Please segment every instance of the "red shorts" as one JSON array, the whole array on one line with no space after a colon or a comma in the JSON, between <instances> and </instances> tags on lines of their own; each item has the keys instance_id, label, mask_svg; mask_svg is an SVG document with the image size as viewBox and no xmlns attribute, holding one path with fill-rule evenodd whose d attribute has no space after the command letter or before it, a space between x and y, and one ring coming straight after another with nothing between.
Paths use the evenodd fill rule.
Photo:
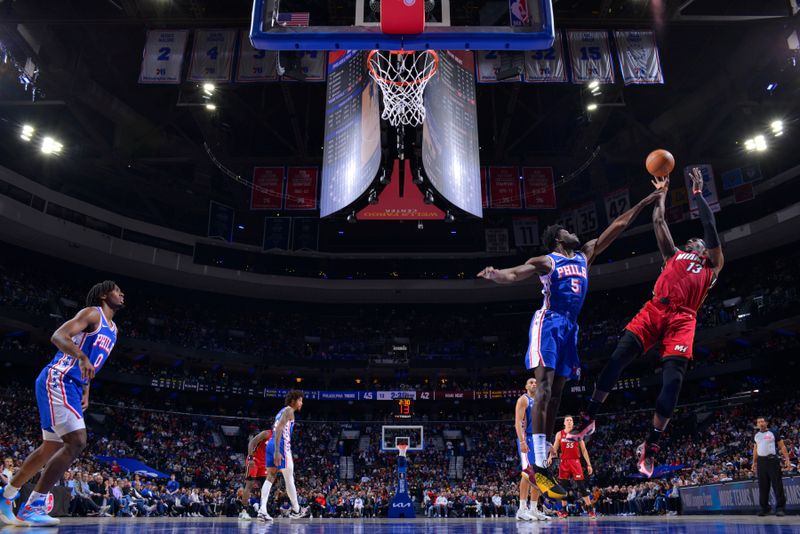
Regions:
<instances>
[{"instance_id":1,"label":"red shorts","mask_svg":"<svg viewBox=\"0 0 800 534\"><path fill-rule=\"evenodd\" d=\"M246 464L246 479L251 480L261 478L265 478L267 475L266 469L266 465L257 461L254 457L248 457Z\"/></svg>"},{"instance_id":2,"label":"red shorts","mask_svg":"<svg viewBox=\"0 0 800 534\"><path fill-rule=\"evenodd\" d=\"M573 480L579 481L584 480L584 474L580 459L561 459L559 466L559 471L558 478L564 480L575 479Z\"/></svg>"},{"instance_id":3,"label":"red shorts","mask_svg":"<svg viewBox=\"0 0 800 534\"><path fill-rule=\"evenodd\" d=\"M663 343L662 357L680 357L691 359L696 325L696 314L689 308L676 308L651 301L647 302L625 328L637 336L641 342L645 352L654 346L660 339Z\"/></svg>"}]
</instances>

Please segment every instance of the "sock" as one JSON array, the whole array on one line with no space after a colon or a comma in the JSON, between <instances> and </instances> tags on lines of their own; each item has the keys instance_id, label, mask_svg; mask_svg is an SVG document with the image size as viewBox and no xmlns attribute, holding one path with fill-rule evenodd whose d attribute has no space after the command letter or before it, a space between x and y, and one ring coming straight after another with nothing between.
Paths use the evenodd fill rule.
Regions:
<instances>
[{"instance_id":1,"label":"sock","mask_svg":"<svg viewBox=\"0 0 800 534\"><path fill-rule=\"evenodd\" d=\"M33 491L30 495L28 499L27 504L31 504L38 500L46 500L47 494L48 493L40 493Z\"/></svg>"},{"instance_id":2,"label":"sock","mask_svg":"<svg viewBox=\"0 0 800 534\"><path fill-rule=\"evenodd\" d=\"M546 438L545 434L533 434L533 441L535 458L535 462L538 467L545 467L545 463L547 458L546 442Z\"/></svg>"},{"instance_id":3,"label":"sock","mask_svg":"<svg viewBox=\"0 0 800 534\"><path fill-rule=\"evenodd\" d=\"M664 431L654 428L649 432L646 442L652 444L657 444L659 441Z\"/></svg>"},{"instance_id":4,"label":"sock","mask_svg":"<svg viewBox=\"0 0 800 534\"><path fill-rule=\"evenodd\" d=\"M293 475L293 470L284 470L282 471L286 488L286 492L290 500L291 504L291 508L293 512L299 512L300 509L298 501L296 488Z\"/></svg>"},{"instance_id":5,"label":"sock","mask_svg":"<svg viewBox=\"0 0 800 534\"><path fill-rule=\"evenodd\" d=\"M20 488L16 487L15 487L9 483L9 484L5 486L3 493L3 497L7 499L13 499L18 493Z\"/></svg>"},{"instance_id":6,"label":"sock","mask_svg":"<svg viewBox=\"0 0 800 534\"><path fill-rule=\"evenodd\" d=\"M527 501L520 500L519 503L519 509L523 510L527 509L528 505L527 506Z\"/></svg>"},{"instance_id":7,"label":"sock","mask_svg":"<svg viewBox=\"0 0 800 534\"><path fill-rule=\"evenodd\" d=\"M261 505L259 511L267 512L267 505L272 485L272 482L269 481L269 479L266 479L262 487L261 496Z\"/></svg>"},{"instance_id":8,"label":"sock","mask_svg":"<svg viewBox=\"0 0 800 534\"><path fill-rule=\"evenodd\" d=\"M602 403L594 400L590 400L588 405L587 414L591 419L595 419L597 414L602 406Z\"/></svg>"}]
</instances>

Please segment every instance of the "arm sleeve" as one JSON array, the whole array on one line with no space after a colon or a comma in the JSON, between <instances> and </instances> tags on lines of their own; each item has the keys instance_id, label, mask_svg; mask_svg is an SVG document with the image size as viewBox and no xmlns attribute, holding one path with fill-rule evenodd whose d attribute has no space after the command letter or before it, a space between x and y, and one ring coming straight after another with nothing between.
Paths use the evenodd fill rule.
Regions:
<instances>
[{"instance_id":1,"label":"arm sleeve","mask_svg":"<svg viewBox=\"0 0 800 534\"><path fill-rule=\"evenodd\" d=\"M706 246L710 249L716 248L720 246L719 238L716 227L715 217L709 205L701 193L695 195L699 212L699 216L704 230L704 239Z\"/></svg>"}]
</instances>

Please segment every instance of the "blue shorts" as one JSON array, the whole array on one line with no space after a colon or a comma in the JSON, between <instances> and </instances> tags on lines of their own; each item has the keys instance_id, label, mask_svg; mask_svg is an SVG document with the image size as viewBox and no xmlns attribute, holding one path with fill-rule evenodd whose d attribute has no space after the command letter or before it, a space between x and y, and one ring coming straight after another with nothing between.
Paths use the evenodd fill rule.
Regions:
<instances>
[{"instance_id":1,"label":"blue shorts","mask_svg":"<svg viewBox=\"0 0 800 534\"><path fill-rule=\"evenodd\" d=\"M282 439L280 445L282 450L280 450L282 457L281 463L279 465L275 465L274 459L275 449L275 440L270 439L267 444L265 450L265 464L267 468L274 468L283 469L287 467L287 457L286 448ZM291 459L289 459L289 463L291 463Z\"/></svg>"},{"instance_id":2,"label":"blue shorts","mask_svg":"<svg viewBox=\"0 0 800 534\"><path fill-rule=\"evenodd\" d=\"M571 380L579 379L581 368L577 350L579 328L577 323L552 310L537 310L533 317L529 331L529 344L525 359L527 369L534 369L539 366L555 369L556 375L566 377Z\"/></svg>"},{"instance_id":3,"label":"blue shorts","mask_svg":"<svg viewBox=\"0 0 800 534\"><path fill-rule=\"evenodd\" d=\"M532 434L526 434L526 442L529 450L527 454L522 454L519 439L517 439L518 452L518 456L520 460L521 469L525 469L527 465L531 465L535 464L535 458ZM527 461L527 464L523 459L524 457Z\"/></svg>"},{"instance_id":4,"label":"blue shorts","mask_svg":"<svg viewBox=\"0 0 800 534\"><path fill-rule=\"evenodd\" d=\"M45 441L53 441L60 442L63 435L85 428L85 424L81 407L83 392L83 387L53 367L47 366L42 370L35 383L35 391L40 418L40 423Z\"/></svg>"}]
</instances>

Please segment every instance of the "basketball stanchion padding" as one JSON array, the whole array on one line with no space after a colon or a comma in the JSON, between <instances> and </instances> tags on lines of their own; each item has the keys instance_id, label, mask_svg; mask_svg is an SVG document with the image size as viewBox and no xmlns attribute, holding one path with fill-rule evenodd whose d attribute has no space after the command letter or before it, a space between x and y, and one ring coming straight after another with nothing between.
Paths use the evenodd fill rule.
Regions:
<instances>
[{"instance_id":1,"label":"basketball stanchion padding","mask_svg":"<svg viewBox=\"0 0 800 534\"><path fill-rule=\"evenodd\" d=\"M422 33L425 27L425 0L381 0L380 5L380 19L381 31L386 34L395 35L414 35Z\"/></svg>"}]
</instances>

